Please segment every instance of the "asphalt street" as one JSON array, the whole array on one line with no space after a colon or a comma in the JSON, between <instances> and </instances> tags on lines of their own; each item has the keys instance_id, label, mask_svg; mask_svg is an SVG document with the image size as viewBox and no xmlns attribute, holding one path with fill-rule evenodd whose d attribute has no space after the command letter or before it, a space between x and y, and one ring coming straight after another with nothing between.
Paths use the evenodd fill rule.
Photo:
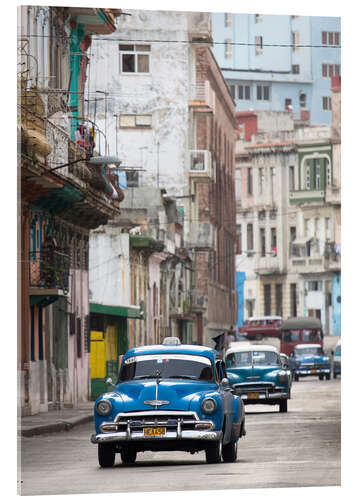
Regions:
<instances>
[{"instance_id":1,"label":"asphalt street","mask_svg":"<svg viewBox=\"0 0 357 500\"><path fill-rule=\"evenodd\" d=\"M338 486L341 482L341 469L340 426L341 422L340 379L319 381L315 376L293 383L292 398L289 402L288 414L279 414L278 407L261 405L246 407L246 419L247 435L239 441L238 461L233 464L206 465L204 452L192 455L183 452L139 453L135 465L125 466L121 464L120 455L117 455L115 466L109 469L101 469L97 463L97 446L90 443L90 435L93 431L93 423L87 423L74 427L68 431L21 438L21 471L19 479L19 493L23 495L40 495L96 493L213 490L326 486Z\"/></svg>"}]
</instances>

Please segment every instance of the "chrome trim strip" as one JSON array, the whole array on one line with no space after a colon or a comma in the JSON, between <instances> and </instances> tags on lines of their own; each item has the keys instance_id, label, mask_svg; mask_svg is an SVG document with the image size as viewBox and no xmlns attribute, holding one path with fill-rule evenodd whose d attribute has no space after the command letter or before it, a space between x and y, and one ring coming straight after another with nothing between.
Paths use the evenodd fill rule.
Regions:
<instances>
[{"instance_id":1,"label":"chrome trim strip","mask_svg":"<svg viewBox=\"0 0 357 500\"><path fill-rule=\"evenodd\" d=\"M194 418L198 422L199 418L196 412L188 411L162 410L150 410L144 411L146 410L135 412L119 413L115 416L114 423L118 423L118 421L122 418L140 417L147 416L152 416L159 417L164 415L175 416L190 416Z\"/></svg>"},{"instance_id":2,"label":"chrome trim strip","mask_svg":"<svg viewBox=\"0 0 357 500\"><path fill-rule=\"evenodd\" d=\"M94 444L105 442L130 441L139 441L162 440L196 439L206 441L217 441L221 439L222 435L222 431L217 431L181 430L181 438L176 431L167 432L165 436L153 438L151 437L144 437L143 433L133 432L129 439L126 432L110 433L91 435L91 442Z\"/></svg>"}]
</instances>

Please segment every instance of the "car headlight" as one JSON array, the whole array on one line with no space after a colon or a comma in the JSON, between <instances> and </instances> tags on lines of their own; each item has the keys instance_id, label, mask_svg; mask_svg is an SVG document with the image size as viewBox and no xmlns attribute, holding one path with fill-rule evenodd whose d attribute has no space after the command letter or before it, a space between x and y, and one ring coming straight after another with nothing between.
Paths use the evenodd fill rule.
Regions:
<instances>
[{"instance_id":1,"label":"car headlight","mask_svg":"<svg viewBox=\"0 0 357 500\"><path fill-rule=\"evenodd\" d=\"M97 413L102 416L105 416L112 412L112 405L110 402L110 401L103 399L98 402L96 406Z\"/></svg>"},{"instance_id":2,"label":"car headlight","mask_svg":"<svg viewBox=\"0 0 357 500\"><path fill-rule=\"evenodd\" d=\"M211 414L216 410L217 406L215 399L211 398L206 398L202 401L201 406L202 409L205 413L210 414Z\"/></svg>"},{"instance_id":3,"label":"car headlight","mask_svg":"<svg viewBox=\"0 0 357 500\"><path fill-rule=\"evenodd\" d=\"M277 381L280 383L286 383L288 379L288 377L287 373L279 373L277 377Z\"/></svg>"}]
</instances>

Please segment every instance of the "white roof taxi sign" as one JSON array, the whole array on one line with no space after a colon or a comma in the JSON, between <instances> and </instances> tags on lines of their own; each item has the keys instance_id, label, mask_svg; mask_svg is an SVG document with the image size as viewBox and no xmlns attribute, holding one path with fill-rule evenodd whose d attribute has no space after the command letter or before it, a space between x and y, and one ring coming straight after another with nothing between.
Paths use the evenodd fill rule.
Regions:
<instances>
[{"instance_id":1,"label":"white roof taxi sign","mask_svg":"<svg viewBox=\"0 0 357 500\"><path fill-rule=\"evenodd\" d=\"M209 359L203 356L199 356L186 354L162 354L150 354L134 356L127 358L124 362L124 364L128 364L145 361L154 360L158 363L162 363L166 362L170 360L177 360L190 361L197 362L205 364L209 366L212 364Z\"/></svg>"}]
</instances>

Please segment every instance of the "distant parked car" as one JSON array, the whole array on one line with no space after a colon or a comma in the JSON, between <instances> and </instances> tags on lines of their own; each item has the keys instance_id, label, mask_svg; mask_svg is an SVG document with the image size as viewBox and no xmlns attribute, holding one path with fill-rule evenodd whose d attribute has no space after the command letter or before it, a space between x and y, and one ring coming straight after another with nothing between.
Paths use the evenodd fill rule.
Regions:
<instances>
[{"instance_id":1,"label":"distant parked car","mask_svg":"<svg viewBox=\"0 0 357 500\"><path fill-rule=\"evenodd\" d=\"M242 346L237 343L227 350L225 359L226 363L226 369L229 382L235 394L240 396L243 400L245 404L260 404L279 405L280 412L287 412L288 404L288 400L291 396L291 385L292 379L290 370L283 366L278 350L273 346L242 343Z\"/></svg>"},{"instance_id":2,"label":"distant parked car","mask_svg":"<svg viewBox=\"0 0 357 500\"><path fill-rule=\"evenodd\" d=\"M341 340L339 340L333 352L333 377L336 379L337 375L341 375Z\"/></svg>"},{"instance_id":3,"label":"distant parked car","mask_svg":"<svg viewBox=\"0 0 357 500\"><path fill-rule=\"evenodd\" d=\"M116 453L120 453L122 462L126 464L134 463L138 452L149 450L154 451L178 450L193 453L205 450L207 463L230 462L236 461L238 439L245 434L245 416L244 405L240 397L231 393L223 362L215 350L202 346L183 345L170 339L163 345L145 346L132 349L124 355L118 379L113 387L112 391L102 395L96 400L94 408L95 432L90 440L98 446L98 459L101 467L109 467L114 465Z\"/></svg>"},{"instance_id":4,"label":"distant parked car","mask_svg":"<svg viewBox=\"0 0 357 500\"><path fill-rule=\"evenodd\" d=\"M244 337L248 340L261 340L265 337L271 337L280 338L281 332L282 316L261 316L259 317L250 317L246 323L242 325L239 329L239 334Z\"/></svg>"},{"instance_id":5,"label":"distant parked car","mask_svg":"<svg viewBox=\"0 0 357 500\"><path fill-rule=\"evenodd\" d=\"M329 381L331 370L330 364L331 362L329 356L325 355L322 346L319 344L299 344L294 347L289 360L290 367L293 372L294 380L298 382L299 377L314 376L318 376L321 381L324 377Z\"/></svg>"}]
</instances>

